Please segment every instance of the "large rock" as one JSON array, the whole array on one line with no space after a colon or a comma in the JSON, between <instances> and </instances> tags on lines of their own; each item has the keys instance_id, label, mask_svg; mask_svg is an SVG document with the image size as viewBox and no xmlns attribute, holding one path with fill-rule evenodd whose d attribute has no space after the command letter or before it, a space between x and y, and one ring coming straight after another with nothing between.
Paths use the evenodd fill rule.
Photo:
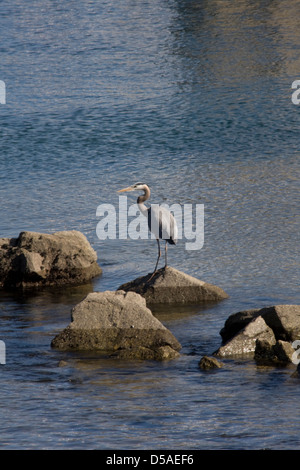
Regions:
<instances>
[{"instance_id":1,"label":"large rock","mask_svg":"<svg viewBox=\"0 0 300 470\"><path fill-rule=\"evenodd\" d=\"M195 304L202 303L206 301L218 301L229 297L221 288L205 282L186 274L171 267L159 269L151 279L152 274L141 277L120 286L118 290L131 291L136 292L145 298L148 306L152 306L160 304L179 305Z\"/></svg>"},{"instance_id":2,"label":"large rock","mask_svg":"<svg viewBox=\"0 0 300 470\"><path fill-rule=\"evenodd\" d=\"M116 291L106 291L91 293L72 310L71 323L59 334L52 340L52 346L64 350L91 350L113 353L122 358L155 359L170 359L178 356L181 345L173 335L152 313L146 306L146 301L138 294L132 292Z\"/></svg>"},{"instance_id":3,"label":"large rock","mask_svg":"<svg viewBox=\"0 0 300 470\"><path fill-rule=\"evenodd\" d=\"M227 341L254 319L260 316L264 319L267 325L272 329L277 340L289 341L293 341L300 338L300 305L275 305L277 306L266 307L259 309L254 309L238 312L229 316L220 332L223 342Z\"/></svg>"},{"instance_id":4,"label":"large rock","mask_svg":"<svg viewBox=\"0 0 300 470\"><path fill-rule=\"evenodd\" d=\"M221 329L220 334L222 338L222 342L224 343L231 339L249 323L255 318L260 315L259 314L260 309L250 309L252 310L241 311L233 314L229 316L225 322L224 327Z\"/></svg>"},{"instance_id":5,"label":"large rock","mask_svg":"<svg viewBox=\"0 0 300 470\"><path fill-rule=\"evenodd\" d=\"M295 351L290 342L279 340L274 343L264 340L257 339L256 344L255 350L254 357L257 362L261 364L284 364L293 362L293 355Z\"/></svg>"},{"instance_id":6,"label":"large rock","mask_svg":"<svg viewBox=\"0 0 300 470\"><path fill-rule=\"evenodd\" d=\"M218 349L214 354L221 357L234 356L254 356L256 344L256 339L265 340L275 344L276 340L272 330L268 327L266 323L262 317L257 317L249 323L239 332L231 339Z\"/></svg>"},{"instance_id":7,"label":"large rock","mask_svg":"<svg viewBox=\"0 0 300 470\"><path fill-rule=\"evenodd\" d=\"M45 286L60 286L68 284L81 284L89 281L94 277L101 273L101 269L97 263L97 255L90 245L87 239L81 232L75 231L64 231L51 234L46 234L26 231L20 233L18 238L4 238L0 239L0 287L8 289L13 288L23 288Z\"/></svg>"},{"instance_id":8,"label":"large rock","mask_svg":"<svg viewBox=\"0 0 300 470\"><path fill-rule=\"evenodd\" d=\"M252 355L258 361L263 362L286 363L291 362L291 358L293 349L290 343L295 340L300 338L300 305L278 305L264 308L238 312L228 317L223 328L220 332L223 340L223 345L214 353L218 356L223 356Z\"/></svg>"},{"instance_id":9,"label":"large rock","mask_svg":"<svg viewBox=\"0 0 300 470\"><path fill-rule=\"evenodd\" d=\"M295 370L291 376L291 377L295 378L300 379L300 363L298 363L296 370Z\"/></svg>"}]
</instances>

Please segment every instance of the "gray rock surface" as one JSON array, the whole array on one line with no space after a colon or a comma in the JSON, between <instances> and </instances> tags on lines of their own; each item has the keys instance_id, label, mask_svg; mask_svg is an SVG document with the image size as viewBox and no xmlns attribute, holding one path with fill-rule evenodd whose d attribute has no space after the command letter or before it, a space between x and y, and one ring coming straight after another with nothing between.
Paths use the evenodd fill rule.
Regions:
<instances>
[{"instance_id":1,"label":"gray rock surface","mask_svg":"<svg viewBox=\"0 0 300 470\"><path fill-rule=\"evenodd\" d=\"M148 306L152 306L161 304L178 305L196 304L208 301L218 301L229 297L221 288L205 282L186 274L171 267L159 269L151 280L152 273L129 282L120 286L118 290L131 291L136 292L145 298Z\"/></svg>"},{"instance_id":2,"label":"gray rock surface","mask_svg":"<svg viewBox=\"0 0 300 470\"><path fill-rule=\"evenodd\" d=\"M229 340L214 353L217 356L223 357L230 356L254 356L255 349L256 345L256 340L259 339L264 340L275 343L275 337L272 330L267 325L263 318L259 316L248 323L245 327Z\"/></svg>"},{"instance_id":3,"label":"gray rock surface","mask_svg":"<svg viewBox=\"0 0 300 470\"><path fill-rule=\"evenodd\" d=\"M233 337L237 333L241 330L256 317L259 316L260 309L250 309L252 310L241 311L233 314L229 316L225 322L224 327L221 329L220 334L222 338L223 343L227 341Z\"/></svg>"},{"instance_id":4,"label":"gray rock surface","mask_svg":"<svg viewBox=\"0 0 300 470\"><path fill-rule=\"evenodd\" d=\"M152 313L146 306L146 302L144 298L133 292L116 291L92 292L72 310L71 323L52 340L52 347L64 350L94 350L112 353L119 358L152 359L160 360L178 357L181 345L173 335Z\"/></svg>"},{"instance_id":5,"label":"gray rock surface","mask_svg":"<svg viewBox=\"0 0 300 470\"><path fill-rule=\"evenodd\" d=\"M257 360L263 362L286 363L291 362L291 356L294 351L291 342L300 338L300 305L277 305L260 309L255 309L239 312L229 316L220 332L223 340L223 344L214 354L218 356L235 356L252 355Z\"/></svg>"},{"instance_id":6,"label":"gray rock surface","mask_svg":"<svg viewBox=\"0 0 300 470\"><path fill-rule=\"evenodd\" d=\"M292 362L292 357L295 351L290 342L279 340L274 343L270 343L270 342L266 340L262 340L258 339L256 343L254 358L258 363L265 364L275 363L276 364L284 364Z\"/></svg>"},{"instance_id":7,"label":"gray rock surface","mask_svg":"<svg viewBox=\"0 0 300 470\"><path fill-rule=\"evenodd\" d=\"M203 356L199 362L199 367L203 370L210 370L223 367L223 363L219 361L214 357L207 356Z\"/></svg>"},{"instance_id":8,"label":"gray rock surface","mask_svg":"<svg viewBox=\"0 0 300 470\"><path fill-rule=\"evenodd\" d=\"M97 254L92 248L87 239L81 232L75 231L64 231L51 234L47 234L25 231L20 233L18 238L4 238L0 239L0 288L26 288L46 286L59 286L86 283L102 272L97 263Z\"/></svg>"},{"instance_id":9,"label":"gray rock surface","mask_svg":"<svg viewBox=\"0 0 300 470\"><path fill-rule=\"evenodd\" d=\"M268 325L273 329L276 339L286 341L292 341L300 339L300 305L278 305L262 309L259 314L263 317Z\"/></svg>"}]
</instances>

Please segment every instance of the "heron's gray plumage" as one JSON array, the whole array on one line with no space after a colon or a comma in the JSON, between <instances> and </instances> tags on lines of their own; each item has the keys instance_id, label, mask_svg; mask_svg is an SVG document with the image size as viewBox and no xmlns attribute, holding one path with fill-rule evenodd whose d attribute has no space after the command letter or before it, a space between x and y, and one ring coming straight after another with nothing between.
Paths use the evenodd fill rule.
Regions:
<instances>
[{"instance_id":1,"label":"heron's gray plumage","mask_svg":"<svg viewBox=\"0 0 300 470\"><path fill-rule=\"evenodd\" d=\"M150 206L149 208L145 206L144 202L150 198L150 190L149 186L143 183L136 183L131 186L118 191L119 192L142 190L145 193L137 198L137 203L140 210L145 217L147 217L149 230L155 235L158 245L158 256L154 272L155 274L161 254L159 240L165 240L166 243L165 248L165 266L167 266L167 243L175 245L177 243L178 231L176 220L169 210L164 207L157 205Z\"/></svg>"}]
</instances>

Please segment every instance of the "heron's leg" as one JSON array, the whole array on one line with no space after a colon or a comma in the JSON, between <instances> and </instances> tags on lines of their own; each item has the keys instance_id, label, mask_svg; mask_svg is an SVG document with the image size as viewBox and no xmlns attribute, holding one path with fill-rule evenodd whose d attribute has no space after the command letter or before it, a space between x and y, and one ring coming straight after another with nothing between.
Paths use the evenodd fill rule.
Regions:
<instances>
[{"instance_id":1,"label":"heron's leg","mask_svg":"<svg viewBox=\"0 0 300 470\"><path fill-rule=\"evenodd\" d=\"M165 242L165 269L167 266L167 239Z\"/></svg>"},{"instance_id":2,"label":"heron's leg","mask_svg":"<svg viewBox=\"0 0 300 470\"><path fill-rule=\"evenodd\" d=\"M159 239L157 239L158 249L158 256L156 264L154 271L154 273L156 272L158 264L161 254Z\"/></svg>"},{"instance_id":3,"label":"heron's leg","mask_svg":"<svg viewBox=\"0 0 300 470\"><path fill-rule=\"evenodd\" d=\"M151 281L151 280L155 274L157 269L158 264L161 254L159 239L157 239L158 249L158 256L155 268L151 276L147 281L147 282Z\"/></svg>"}]
</instances>

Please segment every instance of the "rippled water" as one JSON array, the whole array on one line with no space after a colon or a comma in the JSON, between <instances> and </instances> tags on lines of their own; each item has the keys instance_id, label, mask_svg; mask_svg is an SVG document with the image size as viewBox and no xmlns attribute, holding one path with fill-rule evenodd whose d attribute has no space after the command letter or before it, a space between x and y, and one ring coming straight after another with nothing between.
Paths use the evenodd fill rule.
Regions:
<instances>
[{"instance_id":1,"label":"rippled water","mask_svg":"<svg viewBox=\"0 0 300 470\"><path fill-rule=\"evenodd\" d=\"M299 304L299 107L291 103L291 83L300 76L298 2L139 1L68 2L11 0L0 4L1 57L0 78L6 85L6 105L0 105L0 236L15 237L24 229L45 232L76 229L84 232L97 252L104 274L88 286L29 294L0 294L0 338L6 342L7 363L1 366L1 448L160 449L299 449L298 381L290 377L295 368L259 368L252 360L226 361L225 368L209 373L197 369L202 354L210 354L220 345L219 331L228 315L242 309L284 303ZM104 359L94 354L72 354L51 350L51 339L69 323L71 308L91 290L113 290L126 281L153 270L156 254L155 242L148 240L99 240L96 235L96 207L102 203L118 204L117 190L139 180L152 186L151 202L205 204L205 244L200 251L186 251L183 240L169 250L169 262L174 267L223 288L231 296L220 304L156 313L183 345L181 359L165 363L126 362ZM62 359L68 364L59 368Z\"/></svg>"}]
</instances>

